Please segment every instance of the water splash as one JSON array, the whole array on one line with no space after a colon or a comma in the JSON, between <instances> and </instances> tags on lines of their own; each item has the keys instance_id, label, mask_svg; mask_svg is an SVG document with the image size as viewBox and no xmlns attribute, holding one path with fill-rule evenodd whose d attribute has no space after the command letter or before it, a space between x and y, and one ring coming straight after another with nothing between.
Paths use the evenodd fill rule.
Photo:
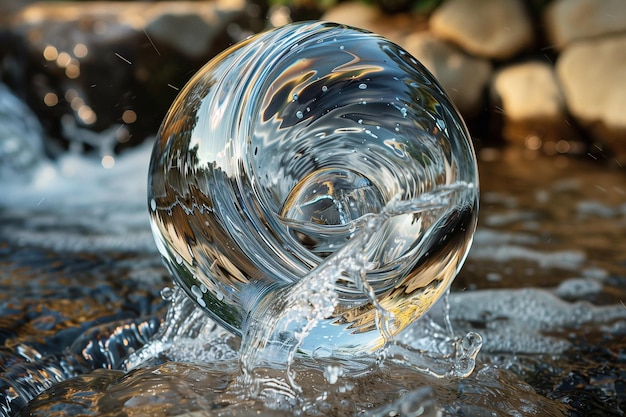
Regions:
<instances>
[{"instance_id":1,"label":"water splash","mask_svg":"<svg viewBox=\"0 0 626 417\"><path fill-rule=\"evenodd\" d=\"M280 28L251 38L222 53L203 68L181 92L160 128L150 167L148 202L156 244L174 278L188 296L214 319L233 333L244 336L243 362L252 368L262 361L292 363L296 352L311 356L361 355L380 349L425 312L445 293L468 253L476 223L479 190L475 157L464 123L437 82L416 60L396 45L368 32L329 23L301 23Z\"/></svg>"},{"instance_id":2,"label":"water splash","mask_svg":"<svg viewBox=\"0 0 626 417\"><path fill-rule=\"evenodd\" d=\"M295 352L294 346L304 340L293 333L305 333L301 327L286 325L293 334L285 335L280 326L272 327L275 323L296 323L306 328L312 314L319 314L319 310L296 301L287 309L277 308L276 318L259 322L265 326L254 338L244 334L244 341L216 325L181 288L163 289L164 297L171 302L166 318L157 335L141 349L131 354L125 363L127 396L140 396L145 376L155 373L164 377L170 372L185 376L189 372L199 372L198 378L217 380L194 393L219 405L234 415L239 415L242 405L249 404L254 410L289 415L296 413L333 413L345 407L354 408L354 413L377 416L394 410L401 415L420 415L421 409L441 413L440 405L433 398L432 383L441 379L444 386L457 379L468 377L474 368L476 355L481 345L480 337L471 332L461 338L454 333L449 322L447 296L410 328L392 341L376 355L363 355L346 357L330 356L325 347L321 347L312 355L293 355L288 363L280 362L282 349ZM387 404L374 409L360 403L369 395L358 387L378 380L388 387L404 387L399 391L395 388L384 391L372 404ZM269 305L304 299L305 292L294 291L283 294L285 298ZM374 216L369 230L377 230L376 224L394 212L386 209L385 215ZM113 388L105 388L103 393L108 396L115 393ZM432 385L415 391L415 384ZM206 408L198 407L206 412L216 406L211 403ZM284 343L279 343L276 334L282 334ZM310 281L299 288L317 285ZM180 364L189 364L190 370L182 369ZM397 380L394 375L399 372L405 376ZM176 389L163 388L170 395ZM196 404L197 400L190 400L185 406ZM340 253L337 260L328 264L340 264ZM411 390L406 390L403 384L412 385ZM66 389L62 385L57 389L62 392Z\"/></svg>"},{"instance_id":3,"label":"water splash","mask_svg":"<svg viewBox=\"0 0 626 417\"><path fill-rule=\"evenodd\" d=\"M65 352L46 354L46 348L37 349L24 344L12 354L3 351L2 366L10 365L10 369L0 377L0 416L9 416L17 414L31 400L46 390L64 381L92 371L98 368L119 369L129 353L147 343L154 335L160 324L160 319L152 317L139 320L129 320L117 321L90 328L77 338Z\"/></svg>"},{"instance_id":4,"label":"water splash","mask_svg":"<svg viewBox=\"0 0 626 417\"><path fill-rule=\"evenodd\" d=\"M382 339L379 349L392 342L399 331L397 313L387 309L378 302L375 291L366 279L371 263L367 262L366 255L370 248L385 231L384 226L396 217L410 213L414 214L439 209L447 205L450 195L472 185L458 184L450 187L443 187L435 192L427 193L413 200L403 201L394 198L379 213L361 217L364 224L356 235L338 251L330 256L318 267L295 284L283 287L276 291L268 292L251 313L249 321L243 328L247 330L242 341L242 360L244 371L249 372L256 366L269 364L280 366L281 362L288 366L293 363L296 352L306 352L314 357L336 355L332 350L338 336L325 331L320 339L307 338L314 329L326 320L325 326L337 325L327 319L333 315L340 301L336 291L337 281L346 277L354 281L357 288L367 295L373 311L373 320ZM474 346L470 356L474 359L481 345L479 340ZM356 346L351 353L362 353L362 346ZM460 363L461 359L457 358L453 363ZM431 374L437 374L436 370L430 370Z\"/></svg>"}]
</instances>

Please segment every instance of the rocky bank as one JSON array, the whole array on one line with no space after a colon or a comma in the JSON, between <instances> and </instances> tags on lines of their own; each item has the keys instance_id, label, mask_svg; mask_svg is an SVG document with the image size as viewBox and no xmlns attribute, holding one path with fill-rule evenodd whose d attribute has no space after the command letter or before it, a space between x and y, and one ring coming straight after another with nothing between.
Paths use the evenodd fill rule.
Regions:
<instances>
[{"instance_id":1,"label":"rocky bank","mask_svg":"<svg viewBox=\"0 0 626 417\"><path fill-rule=\"evenodd\" d=\"M513 143L550 154L576 153L621 164L626 158L626 4L621 0L456 0L433 1L425 8L405 2L401 13L390 13L386 4L345 1L322 7L320 3L297 1L288 7L251 0L213 0L205 1L112 2L100 1L36 2L30 4L6 1L0 22L0 75L4 83L36 113L44 128L48 153L72 146L101 153L117 152L154 134L175 95L193 73L219 51L253 33L294 20L316 18L343 23L377 32L402 46L422 62L441 82L467 121L478 146L484 144ZM110 138L104 147L102 136Z\"/></svg>"}]
</instances>

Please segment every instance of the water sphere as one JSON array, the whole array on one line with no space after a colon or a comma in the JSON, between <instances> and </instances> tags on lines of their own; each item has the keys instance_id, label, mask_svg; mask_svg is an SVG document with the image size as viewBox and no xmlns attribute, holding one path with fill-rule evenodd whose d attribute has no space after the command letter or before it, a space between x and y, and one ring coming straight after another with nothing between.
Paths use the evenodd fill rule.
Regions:
<instances>
[{"instance_id":1,"label":"water sphere","mask_svg":"<svg viewBox=\"0 0 626 417\"><path fill-rule=\"evenodd\" d=\"M434 77L402 48L373 33L331 23L308 22L289 25L252 37L226 50L203 67L180 92L159 130L150 165L148 199L152 228L159 251L177 283L206 313L233 333L267 332L269 342L288 344L295 338L298 351L313 355L352 354L374 351L426 312L446 291L468 254L476 224L478 207L478 177L474 151L462 119Z\"/></svg>"}]
</instances>

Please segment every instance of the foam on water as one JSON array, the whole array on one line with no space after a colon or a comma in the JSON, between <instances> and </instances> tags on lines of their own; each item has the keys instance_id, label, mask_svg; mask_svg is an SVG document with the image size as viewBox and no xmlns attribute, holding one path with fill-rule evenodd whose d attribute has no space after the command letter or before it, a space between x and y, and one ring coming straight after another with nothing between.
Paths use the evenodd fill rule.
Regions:
<instances>
[{"instance_id":1,"label":"foam on water","mask_svg":"<svg viewBox=\"0 0 626 417\"><path fill-rule=\"evenodd\" d=\"M153 240L148 227L148 220L145 214L145 179L151 151L151 142L129 151L110 168L105 168L96 157L69 152L53 162L40 155L40 161L32 170L32 178L21 177L17 174L0 182L0 194L2 198L0 209L8 220L5 225L7 238L21 245L43 245L55 250L80 252L89 247L102 250L119 250L154 252Z\"/></svg>"},{"instance_id":2,"label":"foam on water","mask_svg":"<svg viewBox=\"0 0 626 417\"><path fill-rule=\"evenodd\" d=\"M622 305L594 306L584 301L571 303L563 300L550 291L530 288L515 290L490 290L453 294L450 301L450 318L461 327L474 328L478 326L485 341L483 347L490 352L513 352L521 354L555 354L562 353L572 346L570 341L561 333L563 329L574 329L581 326L615 323L619 323L626 330L626 309ZM573 283L566 281L556 293L562 292L564 287ZM471 327L466 323L472 323Z\"/></svg>"}]
</instances>

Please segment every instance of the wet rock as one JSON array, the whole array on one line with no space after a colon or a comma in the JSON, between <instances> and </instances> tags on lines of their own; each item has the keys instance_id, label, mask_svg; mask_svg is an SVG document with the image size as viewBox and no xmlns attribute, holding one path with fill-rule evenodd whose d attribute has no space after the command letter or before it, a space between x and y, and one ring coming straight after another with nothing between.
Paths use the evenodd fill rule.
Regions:
<instances>
[{"instance_id":1,"label":"wet rock","mask_svg":"<svg viewBox=\"0 0 626 417\"><path fill-rule=\"evenodd\" d=\"M558 141L567 141L578 137L568 122L565 101L557 82L553 67L549 63L539 62L528 62L502 68L494 75L491 85L491 92L492 102L496 103L504 118L503 137L510 141L523 143L532 148L536 148L547 142L559 143L560 149L568 150L572 147L567 143Z\"/></svg>"},{"instance_id":2,"label":"wet rock","mask_svg":"<svg viewBox=\"0 0 626 417\"><path fill-rule=\"evenodd\" d=\"M447 0L432 15L430 21L430 28L434 34L444 39L454 42L470 53L480 56L500 60L510 58L531 45L533 41L533 33L531 23L523 4L520 0Z\"/></svg>"},{"instance_id":3,"label":"wet rock","mask_svg":"<svg viewBox=\"0 0 626 417\"><path fill-rule=\"evenodd\" d=\"M190 58L203 58L214 46L215 40L225 31L224 23L232 20L232 14L245 9L246 5L243 0L219 0L212 2L189 2L185 3L177 2L154 3L149 12L145 11L141 14L145 20L144 29L150 36L155 44L166 45Z\"/></svg>"},{"instance_id":4,"label":"wet rock","mask_svg":"<svg viewBox=\"0 0 626 417\"><path fill-rule=\"evenodd\" d=\"M195 71L213 56L238 39L230 35L244 36L249 32L245 29L251 13L261 16L243 0L214 0L201 2L184 1L144 2L40 2L26 7L12 19L11 34L12 48L6 79L35 111L49 134L58 140L47 149L53 153L71 143L103 153L110 144L117 150L141 142L146 137L155 133L164 115L178 91ZM101 139L92 132L102 132Z\"/></svg>"},{"instance_id":5,"label":"wet rock","mask_svg":"<svg viewBox=\"0 0 626 417\"><path fill-rule=\"evenodd\" d=\"M427 27L427 20L426 16L418 14L404 13L389 15L383 14L379 8L359 1L348 1L350 2L340 3L322 15L321 20L329 21L364 29L379 34L392 41L401 44L404 37L415 31L425 30Z\"/></svg>"},{"instance_id":6,"label":"wet rock","mask_svg":"<svg viewBox=\"0 0 626 417\"><path fill-rule=\"evenodd\" d=\"M448 43L434 36L428 32L421 32L408 36L403 42L403 46L427 68L440 82L465 118L475 117L484 107L484 91L491 74L492 65L488 60L469 56Z\"/></svg>"},{"instance_id":7,"label":"wet rock","mask_svg":"<svg viewBox=\"0 0 626 417\"><path fill-rule=\"evenodd\" d=\"M552 45L560 49L575 40L622 32L626 32L626 3L622 0L556 0L546 8L544 20L547 34Z\"/></svg>"},{"instance_id":8,"label":"wet rock","mask_svg":"<svg viewBox=\"0 0 626 417\"><path fill-rule=\"evenodd\" d=\"M578 120L583 126L587 127L594 138L608 145L620 155L622 160L626 153L626 89L625 75L626 61L626 36L623 35L576 42L567 47L561 54L557 62L556 69L559 81L562 86L568 109Z\"/></svg>"}]
</instances>

